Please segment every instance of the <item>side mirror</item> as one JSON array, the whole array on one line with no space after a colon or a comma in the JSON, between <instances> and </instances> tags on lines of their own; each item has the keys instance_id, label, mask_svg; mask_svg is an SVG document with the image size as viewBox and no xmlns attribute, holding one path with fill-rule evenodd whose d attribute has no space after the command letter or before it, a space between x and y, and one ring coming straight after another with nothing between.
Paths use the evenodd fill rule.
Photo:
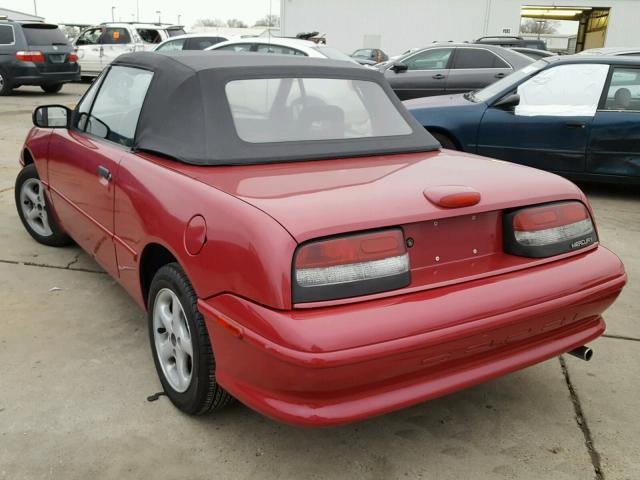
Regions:
<instances>
[{"instance_id":1,"label":"side mirror","mask_svg":"<svg viewBox=\"0 0 640 480\"><path fill-rule=\"evenodd\" d=\"M35 109L32 116L33 124L38 127L43 128L68 128L71 115L70 109L61 105L49 105L47 106L40 106Z\"/></svg>"},{"instance_id":2,"label":"side mirror","mask_svg":"<svg viewBox=\"0 0 640 480\"><path fill-rule=\"evenodd\" d=\"M398 62L392 64L391 69L392 70L397 73L399 73L404 72L408 70L408 66L406 64Z\"/></svg>"},{"instance_id":3,"label":"side mirror","mask_svg":"<svg viewBox=\"0 0 640 480\"><path fill-rule=\"evenodd\" d=\"M505 109L512 108L516 107L520 102L520 97L518 93L514 94L510 94L500 99L493 104L493 107Z\"/></svg>"}]
</instances>

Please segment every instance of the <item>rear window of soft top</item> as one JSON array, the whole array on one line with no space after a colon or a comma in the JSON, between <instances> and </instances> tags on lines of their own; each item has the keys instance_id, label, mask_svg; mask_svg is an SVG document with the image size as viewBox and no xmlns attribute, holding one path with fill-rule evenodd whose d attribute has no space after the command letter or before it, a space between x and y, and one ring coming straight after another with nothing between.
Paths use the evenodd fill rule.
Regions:
<instances>
[{"instance_id":1,"label":"rear window of soft top","mask_svg":"<svg viewBox=\"0 0 640 480\"><path fill-rule=\"evenodd\" d=\"M28 46L32 46L69 45L69 41L57 25L45 24L24 24L22 27Z\"/></svg>"}]
</instances>

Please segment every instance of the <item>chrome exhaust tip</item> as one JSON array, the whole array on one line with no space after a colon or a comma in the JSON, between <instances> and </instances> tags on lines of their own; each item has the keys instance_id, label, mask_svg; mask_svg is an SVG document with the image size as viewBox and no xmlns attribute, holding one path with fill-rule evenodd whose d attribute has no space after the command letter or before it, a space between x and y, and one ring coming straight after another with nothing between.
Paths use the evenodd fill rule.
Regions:
<instances>
[{"instance_id":1,"label":"chrome exhaust tip","mask_svg":"<svg viewBox=\"0 0 640 480\"><path fill-rule=\"evenodd\" d=\"M585 361L589 361L592 358L593 354L593 350L590 348L586 346L580 346L568 352L571 355L581 359Z\"/></svg>"}]
</instances>

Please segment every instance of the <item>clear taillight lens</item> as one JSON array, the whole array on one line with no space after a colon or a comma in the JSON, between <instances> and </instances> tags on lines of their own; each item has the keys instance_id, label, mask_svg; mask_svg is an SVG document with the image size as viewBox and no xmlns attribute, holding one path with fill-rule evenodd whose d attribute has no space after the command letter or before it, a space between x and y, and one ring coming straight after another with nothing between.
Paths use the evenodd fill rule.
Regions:
<instances>
[{"instance_id":1,"label":"clear taillight lens","mask_svg":"<svg viewBox=\"0 0 640 480\"><path fill-rule=\"evenodd\" d=\"M374 232L337 237L308 243L298 248L295 256L293 270L293 303L338 299L369 294L404 287L410 283L409 261L402 232L399 228Z\"/></svg>"},{"instance_id":2,"label":"clear taillight lens","mask_svg":"<svg viewBox=\"0 0 640 480\"><path fill-rule=\"evenodd\" d=\"M583 248L597 242L597 235L589 212L583 204L578 202L560 202L521 209L505 214L504 232L505 251L511 254L530 257L546 257L568 252L576 249Z\"/></svg>"}]
</instances>

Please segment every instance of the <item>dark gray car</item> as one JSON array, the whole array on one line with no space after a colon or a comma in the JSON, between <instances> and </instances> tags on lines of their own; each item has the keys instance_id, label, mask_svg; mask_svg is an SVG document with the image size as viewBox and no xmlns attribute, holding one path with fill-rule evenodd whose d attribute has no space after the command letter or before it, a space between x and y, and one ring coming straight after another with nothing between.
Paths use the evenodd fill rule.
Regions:
<instances>
[{"instance_id":1,"label":"dark gray car","mask_svg":"<svg viewBox=\"0 0 640 480\"><path fill-rule=\"evenodd\" d=\"M531 58L516 52L501 47L486 45L439 43L417 51L412 52L394 61L383 64L377 67L382 71L400 100L446 94L462 93L482 88L533 62Z\"/></svg>"},{"instance_id":2,"label":"dark gray car","mask_svg":"<svg viewBox=\"0 0 640 480\"><path fill-rule=\"evenodd\" d=\"M0 19L0 96L11 94L12 89L25 85L38 85L47 93L55 93L61 90L64 83L80 79L80 69L77 63L77 57L71 45L61 30L56 25L39 22L19 22L6 19Z\"/></svg>"}]
</instances>

